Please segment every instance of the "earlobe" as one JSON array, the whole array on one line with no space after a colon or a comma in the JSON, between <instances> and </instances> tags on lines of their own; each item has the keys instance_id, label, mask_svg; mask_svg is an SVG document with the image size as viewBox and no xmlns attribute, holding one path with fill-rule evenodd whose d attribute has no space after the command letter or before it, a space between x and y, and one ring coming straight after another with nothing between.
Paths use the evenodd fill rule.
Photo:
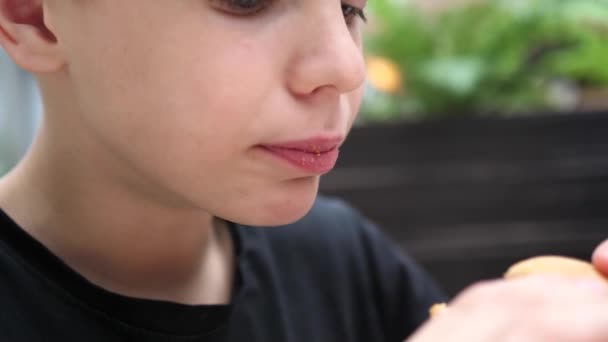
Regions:
<instances>
[{"instance_id":1,"label":"earlobe","mask_svg":"<svg viewBox=\"0 0 608 342\"><path fill-rule=\"evenodd\" d=\"M56 71L62 68L65 63L58 47L57 40L54 35L45 24L44 19L43 6L39 0L0 0L0 44L17 65L24 69L33 73L47 73Z\"/></svg>"}]
</instances>

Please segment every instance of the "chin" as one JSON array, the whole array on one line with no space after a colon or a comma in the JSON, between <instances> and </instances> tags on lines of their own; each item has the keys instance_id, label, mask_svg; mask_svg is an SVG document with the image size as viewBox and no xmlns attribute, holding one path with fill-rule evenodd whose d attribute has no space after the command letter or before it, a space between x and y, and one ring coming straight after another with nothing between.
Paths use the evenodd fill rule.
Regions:
<instances>
[{"instance_id":1,"label":"chin","mask_svg":"<svg viewBox=\"0 0 608 342\"><path fill-rule=\"evenodd\" d=\"M243 205L236 218L235 222L253 226L279 226L289 224L297 221L306 215L311 209L314 204L318 190L318 179L312 181L300 180L284 184L277 189L260 192L260 197Z\"/></svg>"},{"instance_id":2,"label":"chin","mask_svg":"<svg viewBox=\"0 0 608 342\"><path fill-rule=\"evenodd\" d=\"M272 210L270 211L260 219L261 226L279 226L293 223L299 220L305 216L311 209L314 203L314 198L313 200L307 201L300 200L298 203L291 203L288 205L282 205L279 210Z\"/></svg>"}]
</instances>

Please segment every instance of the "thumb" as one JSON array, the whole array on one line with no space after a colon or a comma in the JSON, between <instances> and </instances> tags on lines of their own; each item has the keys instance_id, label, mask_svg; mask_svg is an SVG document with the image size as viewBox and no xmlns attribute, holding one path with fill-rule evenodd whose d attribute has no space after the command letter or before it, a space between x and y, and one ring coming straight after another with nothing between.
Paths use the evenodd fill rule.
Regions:
<instances>
[{"instance_id":1,"label":"thumb","mask_svg":"<svg viewBox=\"0 0 608 342\"><path fill-rule=\"evenodd\" d=\"M608 277L608 239L598 246L595 250L593 254L592 260L593 264L597 270L607 277Z\"/></svg>"}]
</instances>

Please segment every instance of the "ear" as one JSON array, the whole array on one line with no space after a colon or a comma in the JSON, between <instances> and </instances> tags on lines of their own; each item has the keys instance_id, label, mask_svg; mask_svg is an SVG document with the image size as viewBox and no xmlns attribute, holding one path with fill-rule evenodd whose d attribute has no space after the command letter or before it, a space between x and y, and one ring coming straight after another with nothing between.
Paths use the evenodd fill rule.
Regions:
<instances>
[{"instance_id":1,"label":"ear","mask_svg":"<svg viewBox=\"0 0 608 342\"><path fill-rule=\"evenodd\" d=\"M64 59L58 46L56 37L46 24L45 15L45 7L42 0L0 0L0 44L17 65L24 69L33 73L46 73L56 71L62 68L64 64Z\"/></svg>"}]
</instances>

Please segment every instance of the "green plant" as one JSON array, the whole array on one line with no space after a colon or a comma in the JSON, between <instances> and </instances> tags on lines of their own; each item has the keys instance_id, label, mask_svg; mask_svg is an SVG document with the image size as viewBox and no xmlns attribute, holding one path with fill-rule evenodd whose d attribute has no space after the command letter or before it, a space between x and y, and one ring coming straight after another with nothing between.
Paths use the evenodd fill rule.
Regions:
<instances>
[{"instance_id":1,"label":"green plant","mask_svg":"<svg viewBox=\"0 0 608 342\"><path fill-rule=\"evenodd\" d=\"M557 109L547 94L555 80L566 80L580 86L595 87L607 87L608 80L608 2L595 0L486 0L452 8L436 14L423 13L405 1L376 0L370 3L373 18L376 22L366 37L367 50L369 54L388 58L398 63L406 87L401 94L366 97L362 112L365 119L372 120L420 116L488 115L493 114L510 115L538 110ZM374 101L380 100L390 104L391 115L376 109Z\"/></svg>"}]
</instances>

